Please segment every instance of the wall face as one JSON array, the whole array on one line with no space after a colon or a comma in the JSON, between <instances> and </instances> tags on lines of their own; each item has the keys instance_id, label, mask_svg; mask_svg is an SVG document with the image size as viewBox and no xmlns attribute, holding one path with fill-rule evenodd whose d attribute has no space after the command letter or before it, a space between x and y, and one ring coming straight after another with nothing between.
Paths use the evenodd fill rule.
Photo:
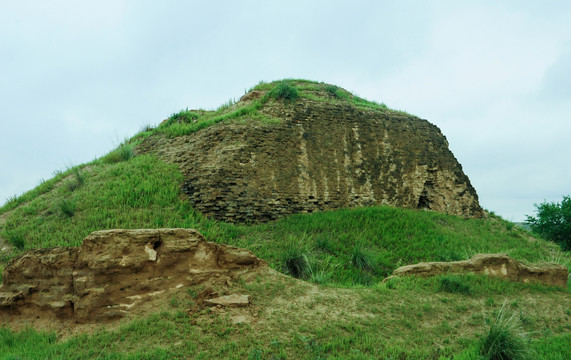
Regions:
<instances>
[{"instance_id":1,"label":"wall face","mask_svg":"<svg viewBox=\"0 0 571 360\"><path fill-rule=\"evenodd\" d=\"M94 232L84 239L81 247L30 250L11 261L3 273L3 282L0 286L0 320L1 324L18 322L22 324L39 319L57 322L70 320L79 323L95 323L116 320L126 316L147 315L169 301L177 293L197 284L202 284L206 287L214 286L241 279L248 279L248 275L268 276L270 272L266 263L247 250L205 241L202 235L193 229L161 229L107 230Z\"/></svg>"},{"instance_id":2,"label":"wall face","mask_svg":"<svg viewBox=\"0 0 571 360\"><path fill-rule=\"evenodd\" d=\"M141 151L154 151L165 160L179 165L185 177L184 192L194 207L206 215L230 222L267 221L290 214L357 206L386 205L433 210L467 217L478 216L482 214L475 191L461 167L448 148L448 143L437 127L424 120L401 113L361 110L349 105L318 102L301 99L294 105L266 107L263 112L283 121L279 124L267 124L257 121L249 121L245 123L219 124L190 135L169 139L165 137L151 137L142 144Z\"/></svg>"}]
</instances>

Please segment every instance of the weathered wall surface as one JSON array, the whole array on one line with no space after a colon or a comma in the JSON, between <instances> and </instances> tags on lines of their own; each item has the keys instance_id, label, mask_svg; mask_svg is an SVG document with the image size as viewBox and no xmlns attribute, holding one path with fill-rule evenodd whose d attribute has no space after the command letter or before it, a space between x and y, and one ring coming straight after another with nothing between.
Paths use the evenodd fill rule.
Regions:
<instances>
[{"instance_id":1,"label":"weathered wall surface","mask_svg":"<svg viewBox=\"0 0 571 360\"><path fill-rule=\"evenodd\" d=\"M33 250L10 262L4 271L0 288L0 320L4 323L38 318L82 322L97 322L121 318L129 314L140 314L146 310L156 312L176 291L185 291L190 285L228 283L247 273L267 273L269 269L266 263L247 250L208 242L196 230L182 229L140 230L115 230L97 231L88 236L80 248L61 248Z\"/></svg>"},{"instance_id":2,"label":"weathered wall surface","mask_svg":"<svg viewBox=\"0 0 571 360\"><path fill-rule=\"evenodd\" d=\"M424 120L398 112L365 110L346 104L311 101L299 98L295 105L276 105L264 108L263 112L281 120L281 124L267 124L257 121L216 125L193 134L169 139L163 136L151 136L139 148L140 152L154 151L165 160L179 165L185 177L184 191L195 208L207 215L230 222L267 221L290 214L368 205L386 205L433 210L468 217L478 216L482 214L477 195L460 165L448 148L448 143L437 127Z\"/></svg>"},{"instance_id":3,"label":"weathered wall surface","mask_svg":"<svg viewBox=\"0 0 571 360\"><path fill-rule=\"evenodd\" d=\"M393 272L392 276L382 281L385 282L395 276L406 276L415 275L425 277L435 276L445 274L462 274L469 273L480 274L503 278L507 280L528 283L541 283L545 285L563 287L567 287L568 274L568 270L564 265L556 264L544 264L528 265L514 259L505 254L477 254L471 259L462 261L448 262L430 262L404 266L397 269Z\"/></svg>"}]
</instances>

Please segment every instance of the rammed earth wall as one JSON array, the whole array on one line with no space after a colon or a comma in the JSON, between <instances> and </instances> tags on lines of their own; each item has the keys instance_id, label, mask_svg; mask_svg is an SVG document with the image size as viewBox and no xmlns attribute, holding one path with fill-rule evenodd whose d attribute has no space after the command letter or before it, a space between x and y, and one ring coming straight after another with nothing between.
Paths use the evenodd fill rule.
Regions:
<instances>
[{"instance_id":1,"label":"rammed earth wall","mask_svg":"<svg viewBox=\"0 0 571 360\"><path fill-rule=\"evenodd\" d=\"M476 217L482 214L476 192L462 168L449 149L446 139L437 127L425 120L399 112L378 110L364 110L348 104L298 99L295 104L286 105L276 102L261 111L267 115L282 120L279 124L251 120L218 124L190 135L173 138L158 134L149 138L138 148L142 152L152 151L168 162L177 163L185 177L183 190L194 207L206 215L230 222L260 222L275 219L290 214L357 206L384 205L433 210L467 217Z\"/></svg>"}]
</instances>

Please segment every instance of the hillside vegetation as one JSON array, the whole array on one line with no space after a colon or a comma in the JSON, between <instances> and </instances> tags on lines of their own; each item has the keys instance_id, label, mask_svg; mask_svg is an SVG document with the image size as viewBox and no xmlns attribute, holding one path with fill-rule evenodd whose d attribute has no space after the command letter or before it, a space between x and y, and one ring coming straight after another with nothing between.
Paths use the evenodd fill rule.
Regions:
<instances>
[{"instance_id":1,"label":"hillside vegetation","mask_svg":"<svg viewBox=\"0 0 571 360\"><path fill-rule=\"evenodd\" d=\"M273 101L294 102L297 96L319 101L345 101L359 107L390 111L385 105L369 102L332 85L297 80L288 82L262 83L252 90L266 91L261 98L242 103L231 102L214 111L182 111L155 128L146 129L100 159L60 172L31 191L9 200L0 210L0 241L9 244L10 250L0 253L0 272L10 259L26 250L59 246L78 246L91 231L106 229L182 227L198 229L208 240L249 249L275 269L306 281L291 278L273 283L260 278L256 284L237 284L237 290L253 295L256 319L247 324L233 324L225 315L207 310L186 314L200 288L189 289L187 297L174 299L159 313L127 323L116 329L100 329L91 334L60 339L53 333L28 329L19 333L0 327L0 359L60 358L65 359L169 359L173 358L306 359L479 359L482 340L502 307L517 314L519 323L533 341L529 345L538 359L563 359L571 355L571 299L569 291L536 285L510 283L478 276L443 276L430 279L408 278L379 283L398 266L425 261L449 261L467 259L478 253L504 253L526 262L557 262L571 266L571 257L556 246L492 214L483 219L466 219L434 212L386 207L371 207L294 215L266 224L230 224L206 218L192 208L181 193L182 177L175 165L165 164L152 154L138 155L136 149L141 140L156 133L174 136L191 133L223 121L280 121L263 115L260 108ZM328 95L325 99L314 94L325 90Z\"/></svg>"}]
</instances>

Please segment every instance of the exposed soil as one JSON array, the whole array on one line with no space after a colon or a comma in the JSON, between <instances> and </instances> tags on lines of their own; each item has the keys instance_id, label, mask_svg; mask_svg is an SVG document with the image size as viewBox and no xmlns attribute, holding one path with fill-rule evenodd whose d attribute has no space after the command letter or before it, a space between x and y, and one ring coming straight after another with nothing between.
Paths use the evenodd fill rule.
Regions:
<instances>
[{"instance_id":1,"label":"exposed soil","mask_svg":"<svg viewBox=\"0 0 571 360\"><path fill-rule=\"evenodd\" d=\"M42 326L46 325L65 328L74 324L113 323L124 318L135 318L157 312L172 298L176 297L193 285L206 286L213 289L212 297L218 294L225 295L227 288L237 281L246 282L254 276L277 276L265 263L246 250L204 241L203 236L194 230L184 229L160 229L156 230L111 230L94 232L84 240L81 247L32 250L11 261L3 273L3 283L0 287L0 320L18 327L28 322Z\"/></svg>"}]
</instances>

